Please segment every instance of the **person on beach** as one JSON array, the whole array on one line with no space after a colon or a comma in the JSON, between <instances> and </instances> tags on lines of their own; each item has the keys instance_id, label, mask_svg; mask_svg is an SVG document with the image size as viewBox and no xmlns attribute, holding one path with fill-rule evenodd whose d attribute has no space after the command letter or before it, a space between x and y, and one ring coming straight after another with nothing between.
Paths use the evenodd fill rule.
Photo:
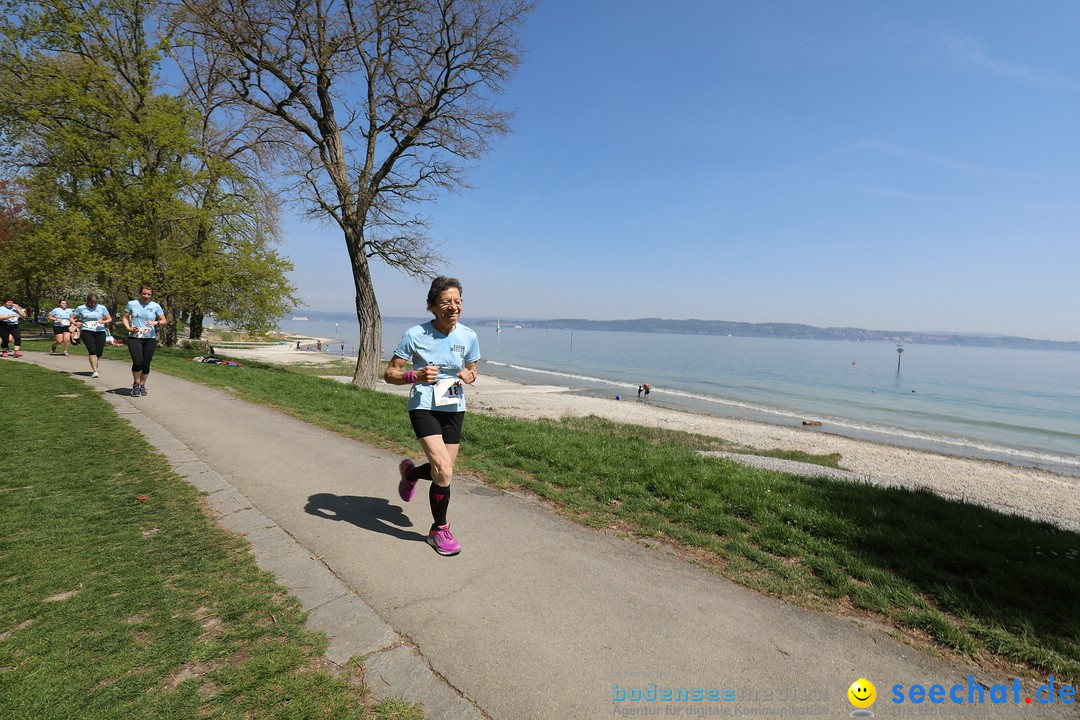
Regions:
<instances>
[{"instance_id":1,"label":"person on beach","mask_svg":"<svg viewBox=\"0 0 1080 720\"><path fill-rule=\"evenodd\" d=\"M166 321L162 307L151 299L154 291L150 285L140 285L139 299L129 301L123 313L123 323L129 334L127 344L132 360L132 371L133 383L131 397L147 396L146 381L150 371L150 366L157 344L156 327Z\"/></svg>"},{"instance_id":2,"label":"person on beach","mask_svg":"<svg viewBox=\"0 0 1080 720\"><path fill-rule=\"evenodd\" d=\"M75 312L69 308L67 299L61 299L58 306L48 313L48 318L52 323L54 342L50 350L50 354L57 354L57 348L63 345L63 356L69 356L69 350L72 340L72 316Z\"/></svg>"},{"instance_id":3,"label":"person on beach","mask_svg":"<svg viewBox=\"0 0 1080 720\"><path fill-rule=\"evenodd\" d=\"M103 305L98 303L96 294L92 293L86 296L85 304L79 306L74 312L74 322L80 331L83 342L87 350L93 378L99 378L98 365L103 354L108 334L106 324L113 320L109 312Z\"/></svg>"},{"instance_id":4,"label":"person on beach","mask_svg":"<svg viewBox=\"0 0 1080 720\"><path fill-rule=\"evenodd\" d=\"M460 552L460 544L451 533L447 515L454 465L458 454L466 404L462 385L475 383L480 352L476 333L459 322L462 306L462 288L458 279L439 276L432 281L427 297L427 308L434 320L409 328L402 337L384 374L384 381L396 385L412 385L408 408L411 423L428 462L418 467L409 459L402 460L399 466L398 494L404 502L411 502L418 480L430 480L429 499L433 522L426 541L439 555L452 556ZM410 362L413 369L404 369Z\"/></svg>"},{"instance_id":5,"label":"person on beach","mask_svg":"<svg viewBox=\"0 0 1080 720\"><path fill-rule=\"evenodd\" d=\"M647 383L642 386L643 387L644 395L645 400L648 400L650 392L651 392L651 386Z\"/></svg>"},{"instance_id":6,"label":"person on beach","mask_svg":"<svg viewBox=\"0 0 1080 720\"><path fill-rule=\"evenodd\" d=\"M9 347L13 347L13 358L19 358L24 355L20 352L21 344L21 334L19 324L21 319L27 316L26 310L15 304L13 298L7 297L0 308L0 357L9 357Z\"/></svg>"}]
</instances>

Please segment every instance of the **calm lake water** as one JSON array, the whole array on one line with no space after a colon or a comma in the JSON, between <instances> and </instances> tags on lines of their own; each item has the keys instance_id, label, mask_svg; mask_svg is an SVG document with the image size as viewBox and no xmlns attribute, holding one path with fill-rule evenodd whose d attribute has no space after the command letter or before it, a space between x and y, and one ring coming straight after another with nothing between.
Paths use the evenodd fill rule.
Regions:
<instances>
[{"instance_id":1,"label":"calm lake water","mask_svg":"<svg viewBox=\"0 0 1080 720\"><path fill-rule=\"evenodd\" d=\"M651 402L698 412L800 426L803 420L821 420L822 431L955 454L989 458L1080 476L1080 353L1070 352L918 345L906 345L898 371L894 344L592 331L576 331L502 327L502 331L465 320L480 338L483 372L524 382L571 386L583 393L635 401L638 383L652 384ZM354 316L313 312L310 321L283 321L282 330L345 339L347 354L354 355L359 332ZM416 321L390 319L384 322L384 357L389 356L404 330Z\"/></svg>"}]
</instances>

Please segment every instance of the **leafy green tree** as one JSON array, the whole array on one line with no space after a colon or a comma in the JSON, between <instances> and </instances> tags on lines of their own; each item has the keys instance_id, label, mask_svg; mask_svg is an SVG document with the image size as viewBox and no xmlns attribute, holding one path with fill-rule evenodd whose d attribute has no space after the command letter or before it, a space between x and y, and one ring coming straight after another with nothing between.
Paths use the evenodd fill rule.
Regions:
<instances>
[{"instance_id":1,"label":"leafy green tree","mask_svg":"<svg viewBox=\"0 0 1080 720\"><path fill-rule=\"evenodd\" d=\"M268 144L249 140L250 120L233 111L227 95L221 92L225 80L215 66L200 65L198 59L207 57L187 38L173 50L178 55L187 54L191 61L180 65L184 80L183 93L202 121L196 135L200 148L195 182L188 189L189 202L197 211L189 258L220 255L229 261L203 262L189 273L194 301L185 309L191 338L200 338L205 315L212 312L218 321L257 333L272 329L285 310L299 302L294 289L285 281L284 272L293 266L272 247L278 236L278 203L276 195L261 181L265 164L273 149Z\"/></svg>"},{"instance_id":2,"label":"leafy green tree","mask_svg":"<svg viewBox=\"0 0 1080 720\"><path fill-rule=\"evenodd\" d=\"M0 180L0 292L19 297L20 302L31 307L38 308L46 291L32 266L28 266L23 261L31 227L25 215L25 207L19 186L12 180Z\"/></svg>"},{"instance_id":3,"label":"leafy green tree","mask_svg":"<svg viewBox=\"0 0 1080 720\"><path fill-rule=\"evenodd\" d=\"M169 37L153 37L148 28L161 26L154 3L139 0L3 2L13 22L3 28L0 38L0 121L27 188L27 204L38 240L27 260L59 274L56 281L71 286L74 275L90 276L112 308L122 306L142 282L151 282L169 320L163 332L166 345L176 341L176 310L196 308L264 326L280 317L283 308L296 300L284 274L292 266L271 248L277 234L257 185L227 158L212 155L203 138L211 123L188 98L161 92L157 75ZM253 306L278 312L256 317L245 309ZM66 275L52 264L57 257L65 258Z\"/></svg>"},{"instance_id":4,"label":"leafy green tree","mask_svg":"<svg viewBox=\"0 0 1080 720\"><path fill-rule=\"evenodd\" d=\"M10 180L0 180L0 258L9 255L12 247L18 236L22 232L23 216L25 208L15 183ZM6 282L10 281L8 277L3 276L2 281Z\"/></svg>"}]
</instances>

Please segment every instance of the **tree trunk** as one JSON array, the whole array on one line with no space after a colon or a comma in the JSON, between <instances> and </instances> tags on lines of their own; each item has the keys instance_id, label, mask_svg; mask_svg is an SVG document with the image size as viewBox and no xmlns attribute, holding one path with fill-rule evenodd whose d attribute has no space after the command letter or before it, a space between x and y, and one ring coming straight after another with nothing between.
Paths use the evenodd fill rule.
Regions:
<instances>
[{"instance_id":1,"label":"tree trunk","mask_svg":"<svg viewBox=\"0 0 1080 720\"><path fill-rule=\"evenodd\" d=\"M380 376L379 370L381 355L381 316L371 279L369 263L363 251L362 231L352 232L346 229L346 242L350 250L356 295L356 308L360 329L360 341L357 364L353 378L353 383L359 386L373 389Z\"/></svg>"},{"instance_id":2,"label":"tree trunk","mask_svg":"<svg viewBox=\"0 0 1080 720\"><path fill-rule=\"evenodd\" d=\"M190 314L189 325L189 339L198 340L202 338L204 316L201 311L196 310L192 310Z\"/></svg>"},{"instance_id":3,"label":"tree trunk","mask_svg":"<svg viewBox=\"0 0 1080 720\"><path fill-rule=\"evenodd\" d=\"M161 339L161 343L166 347L175 347L177 340L177 330L175 312L170 308L164 308L164 313L166 321Z\"/></svg>"},{"instance_id":4,"label":"tree trunk","mask_svg":"<svg viewBox=\"0 0 1080 720\"><path fill-rule=\"evenodd\" d=\"M105 293L105 298L99 298L99 302L104 302L106 308L110 310L111 323L110 324L110 332L114 334L117 327L123 328L122 317L126 306L118 306L119 301L118 297L114 292Z\"/></svg>"}]
</instances>

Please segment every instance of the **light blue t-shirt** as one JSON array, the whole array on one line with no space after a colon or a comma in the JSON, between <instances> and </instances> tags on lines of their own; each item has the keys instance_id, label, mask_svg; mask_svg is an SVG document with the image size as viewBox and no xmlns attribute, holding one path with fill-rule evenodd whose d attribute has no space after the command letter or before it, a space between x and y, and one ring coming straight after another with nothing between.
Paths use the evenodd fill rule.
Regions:
<instances>
[{"instance_id":1,"label":"light blue t-shirt","mask_svg":"<svg viewBox=\"0 0 1080 720\"><path fill-rule=\"evenodd\" d=\"M69 308L66 309L59 306L50 311L54 327L61 326L66 327L71 325L71 318L75 311Z\"/></svg>"},{"instance_id":2,"label":"light blue t-shirt","mask_svg":"<svg viewBox=\"0 0 1080 720\"><path fill-rule=\"evenodd\" d=\"M433 322L415 326L406 331L394 352L395 356L410 362L415 369L434 364L439 366L438 380L455 377L468 364L478 361L481 356L476 332L459 323L449 335L444 335L434 328ZM412 387L408 406L409 410L421 409L451 412L466 411L466 404L462 382L458 388L458 403L449 405L435 405L434 384L416 383Z\"/></svg>"},{"instance_id":3,"label":"light blue t-shirt","mask_svg":"<svg viewBox=\"0 0 1080 720\"><path fill-rule=\"evenodd\" d=\"M0 322L10 325L18 325L21 316L18 311L13 307L9 308L5 305L0 305Z\"/></svg>"},{"instance_id":4,"label":"light blue t-shirt","mask_svg":"<svg viewBox=\"0 0 1080 720\"><path fill-rule=\"evenodd\" d=\"M107 329L104 323L104 318L110 315L105 306L99 303L92 309L85 305L81 305L74 311L74 315L84 323L80 332L106 332Z\"/></svg>"},{"instance_id":5,"label":"light blue t-shirt","mask_svg":"<svg viewBox=\"0 0 1080 720\"><path fill-rule=\"evenodd\" d=\"M156 320L164 315L164 311L156 301L150 301L144 306L139 300L132 300L126 305L125 312L130 315L132 328L140 329L129 336L144 339L156 338L156 326L147 325L148 321Z\"/></svg>"}]
</instances>

